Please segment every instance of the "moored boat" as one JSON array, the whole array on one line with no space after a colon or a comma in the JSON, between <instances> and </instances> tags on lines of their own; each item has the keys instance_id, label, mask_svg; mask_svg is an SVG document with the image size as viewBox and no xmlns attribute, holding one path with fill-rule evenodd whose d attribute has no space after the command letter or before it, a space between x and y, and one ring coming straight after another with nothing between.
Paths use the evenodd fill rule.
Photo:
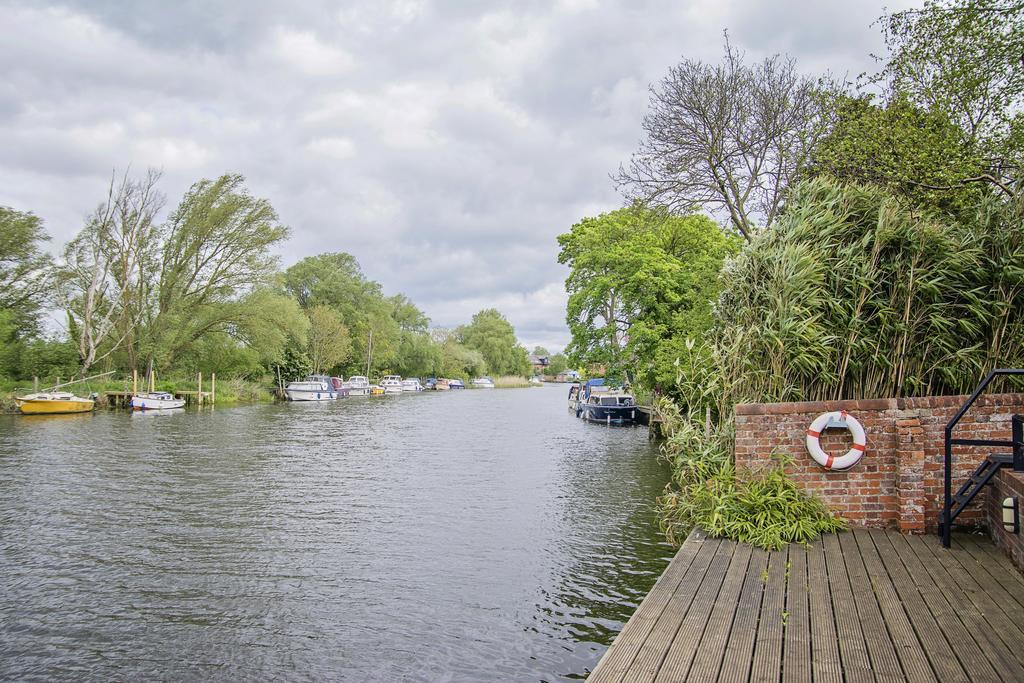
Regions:
<instances>
[{"instance_id":1,"label":"moored boat","mask_svg":"<svg viewBox=\"0 0 1024 683\"><path fill-rule=\"evenodd\" d=\"M401 375L387 375L381 379L380 385L384 390L384 394L399 394L403 391Z\"/></svg>"},{"instance_id":2,"label":"moored boat","mask_svg":"<svg viewBox=\"0 0 1024 683\"><path fill-rule=\"evenodd\" d=\"M285 392L289 401L313 401L334 400L337 396L329 377L321 376L310 376L304 380L291 382L285 387Z\"/></svg>"},{"instance_id":3,"label":"moored boat","mask_svg":"<svg viewBox=\"0 0 1024 683\"><path fill-rule=\"evenodd\" d=\"M92 411L95 406L95 400L91 398L83 398L68 392L45 392L31 394L21 397L15 397L15 402L20 412L27 415L48 414L59 414L82 413Z\"/></svg>"},{"instance_id":4,"label":"moored boat","mask_svg":"<svg viewBox=\"0 0 1024 683\"><path fill-rule=\"evenodd\" d=\"M418 378L413 377L404 379L401 382L403 392L416 392L423 391L424 387L420 383Z\"/></svg>"},{"instance_id":5,"label":"moored boat","mask_svg":"<svg viewBox=\"0 0 1024 683\"><path fill-rule=\"evenodd\" d=\"M437 378L434 384L434 389L438 391L446 391L450 390L450 381L445 378Z\"/></svg>"},{"instance_id":6,"label":"moored boat","mask_svg":"<svg viewBox=\"0 0 1024 683\"><path fill-rule=\"evenodd\" d=\"M133 395L129 404L133 410L160 410L179 409L185 407L185 399L181 399L175 398L173 394L166 392L149 392L149 393Z\"/></svg>"},{"instance_id":7,"label":"moored boat","mask_svg":"<svg viewBox=\"0 0 1024 683\"><path fill-rule=\"evenodd\" d=\"M635 424L639 423L641 418L639 409L632 394L621 388L615 388L605 385L603 379L592 379L583 384L579 393L579 400L576 410L576 415L587 421L611 425Z\"/></svg>"},{"instance_id":8,"label":"moored boat","mask_svg":"<svg viewBox=\"0 0 1024 683\"><path fill-rule=\"evenodd\" d=\"M347 388L349 396L365 396L370 394L370 384L368 378L364 376L350 376L348 380L343 384L343 387Z\"/></svg>"},{"instance_id":9,"label":"moored boat","mask_svg":"<svg viewBox=\"0 0 1024 683\"><path fill-rule=\"evenodd\" d=\"M453 390L458 389L464 389L466 388L462 380L456 379L449 379L449 388Z\"/></svg>"},{"instance_id":10,"label":"moored boat","mask_svg":"<svg viewBox=\"0 0 1024 683\"><path fill-rule=\"evenodd\" d=\"M493 389L495 387L494 383L492 379L488 377L481 377L475 378L470 383L472 387L477 388Z\"/></svg>"}]
</instances>

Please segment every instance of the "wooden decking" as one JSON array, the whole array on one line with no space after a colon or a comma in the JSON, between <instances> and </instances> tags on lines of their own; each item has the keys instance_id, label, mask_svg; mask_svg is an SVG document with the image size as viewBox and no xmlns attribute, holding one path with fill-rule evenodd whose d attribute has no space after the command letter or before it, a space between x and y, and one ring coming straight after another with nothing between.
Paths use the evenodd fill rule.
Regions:
<instances>
[{"instance_id":1,"label":"wooden decking","mask_svg":"<svg viewBox=\"0 0 1024 683\"><path fill-rule=\"evenodd\" d=\"M590 676L590 682L647 681L1024 681L1024 577L986 537L955 535L953 548L944 551L936 536L908 537L892 531L857 530L825 537L810 548L797 546L771 553L733 542L711 539L694 531Z\"/></svg>"}]
</instances>

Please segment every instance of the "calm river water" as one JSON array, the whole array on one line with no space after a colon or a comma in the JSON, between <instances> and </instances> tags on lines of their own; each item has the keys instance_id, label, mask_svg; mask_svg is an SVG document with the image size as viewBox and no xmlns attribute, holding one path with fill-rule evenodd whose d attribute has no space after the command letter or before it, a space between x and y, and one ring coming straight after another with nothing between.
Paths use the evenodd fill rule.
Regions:
<instances>
[{"instance_id":1,"label":"calm river water","mask_svg":"<svg viewBox=\"0 0 1024 683\"><path fill-rule=\"evenodd\" d=\"M531 389L429 393L315 404L260 405L155 415L117 412L47 417L0 416L0 679L260 679L386 681L550 681L584 677L673 555L655 527L652 503L669 476L642 429L587 425L568 414L562 385Z\"/></svg>"}]
</instances>

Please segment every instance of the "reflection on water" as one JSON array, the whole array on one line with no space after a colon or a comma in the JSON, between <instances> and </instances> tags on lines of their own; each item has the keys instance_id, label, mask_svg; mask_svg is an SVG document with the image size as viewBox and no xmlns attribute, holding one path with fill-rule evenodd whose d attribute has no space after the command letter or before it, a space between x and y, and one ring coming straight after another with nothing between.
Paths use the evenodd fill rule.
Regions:
<instances>
[{"instance_id":1,"label":"reflection on water","mask_svg":"<svg viewBox=\"0 0 1024 683\"><path fill-rule=\"evenodd\" d=\"M288 404L159 413L103 413L38 419L0 416L0 569L5 585L0 597L0 678L254 678L354 680L550 681L580 678L589 671L668 562L672 552L657 532L651 505L668 476L643 430L587 425L567 413L561 386L535 389L433 393L310 404Z\"/></svg>"}]
</instances>

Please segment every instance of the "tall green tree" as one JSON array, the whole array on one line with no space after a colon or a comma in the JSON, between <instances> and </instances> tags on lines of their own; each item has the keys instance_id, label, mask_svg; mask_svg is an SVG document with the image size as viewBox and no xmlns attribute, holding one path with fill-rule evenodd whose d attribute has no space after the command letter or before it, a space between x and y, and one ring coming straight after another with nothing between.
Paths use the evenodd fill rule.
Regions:
<instances>
[{"instance_id":1,"label":"tall green tree","mask_svg":"<svg viewBox=\"0 0 1024 683\"><path fill-rule=\"evenodd\" d=\"M351 351L351 341L348 330L341 318L334 310L323 304L310 308L307 312L310 323L308 338L308 352L314 374L325 372L344 362Z\"/></svg>"},{"instance_id":2,"label":"tall green tree","mask_svg":"<svg viewBox=\"0 0 1024 683\"><path fill-rule=\"evenodd\" d=\"M457 338L466 348L478 351L483 357L489 372L501 375L526 375L529 370L526 351L517 341L513 326L497 309L486 309L475 314L469 324L457 329Z\"/></svg>"},{"instance_id":3,"label":"tall green tree","mask_svg":"<svg viewBox=\"0 0 1024 683\"><path fill-rule=\"evenodd\" d=\"M947 114L937 109L924 109L911 103L906 97L898 97L883 105L875 105L870 96L853 97L845 95L835 98L833 126L814 151L813 175L825 174L844 182L875 184L894 194L906 197L912 204L925 204L953 213L973 210L986 188L977 183L962 183L963 179L985 173L986 163L979 150L965 139L963 132Z\"/></svg>"},{"instance_id":4,"label":"tall green tree","mask_svg":"<svg viewBox=\"0 0 1024 683\"><path fill-rule=\"evenodd\" d=\"M927 0L921 8L885 14L881 21L890 56L873 81L886 85L891 99L905 98L911 103L928 112L940 112L956 125L962 137L961 143L986 161L981 171L968 166L947 186L953 189L972 183L984 183L1011 197L1020 194L1021 163L1024 159L1022 106L1024 102L1024 4L1016 0Z\"/></svg>"},{"instance_id":5,"label":"tall green tree","mask_svg":"<svg viewBox=\"0 0 1024 683\"><path fill-rule=\"evenodd\" d=\"M40 219L31 213L18 211L9 207L0 206L0 313L4 314L7 326L17 335L31 335L39 332L39 318L42 308L50 302L51 276L51 260L43 249L43 245L49 238Z\"/></svg>"},{"instance_id":6,"label":"tall green tree","mask_svg":"<svg viewBox=\"0 0 1024 683\"><path fill-rule=\"evenodd\" d=\"M254 313L244 303L247 296L272 282L278 260L271 250L288 236L288 228L279 222L277 214L268 200L252 196L244 187L244 178L237 174L226 174L214 180L202 180L192 186L163 226L157 298L147 325L153 353L169 365L207 332L229 328ZM267 319L266 324L274 325L276 321Z\"/></svg>"},{"instance_id":7,"label":"tall green tree","mask_svg":"<svg viewBox=\"0 0 1024 683\"><path fill-rule=\"evenodd\" d=\"M676 346L690 337L700 337L711 324L711 306L718 293L717 275L725 258L738 250L739 240L722 233L708 217L695 215L681 217L636 205L581 221L558 238L561 249L558 260L571 268L565 285L568 293L567 320L572 338L566 350L572 362L583 365L601 365L614 376L626 374L650 386L673 379Z\"/></svg>"}]
</instances>

